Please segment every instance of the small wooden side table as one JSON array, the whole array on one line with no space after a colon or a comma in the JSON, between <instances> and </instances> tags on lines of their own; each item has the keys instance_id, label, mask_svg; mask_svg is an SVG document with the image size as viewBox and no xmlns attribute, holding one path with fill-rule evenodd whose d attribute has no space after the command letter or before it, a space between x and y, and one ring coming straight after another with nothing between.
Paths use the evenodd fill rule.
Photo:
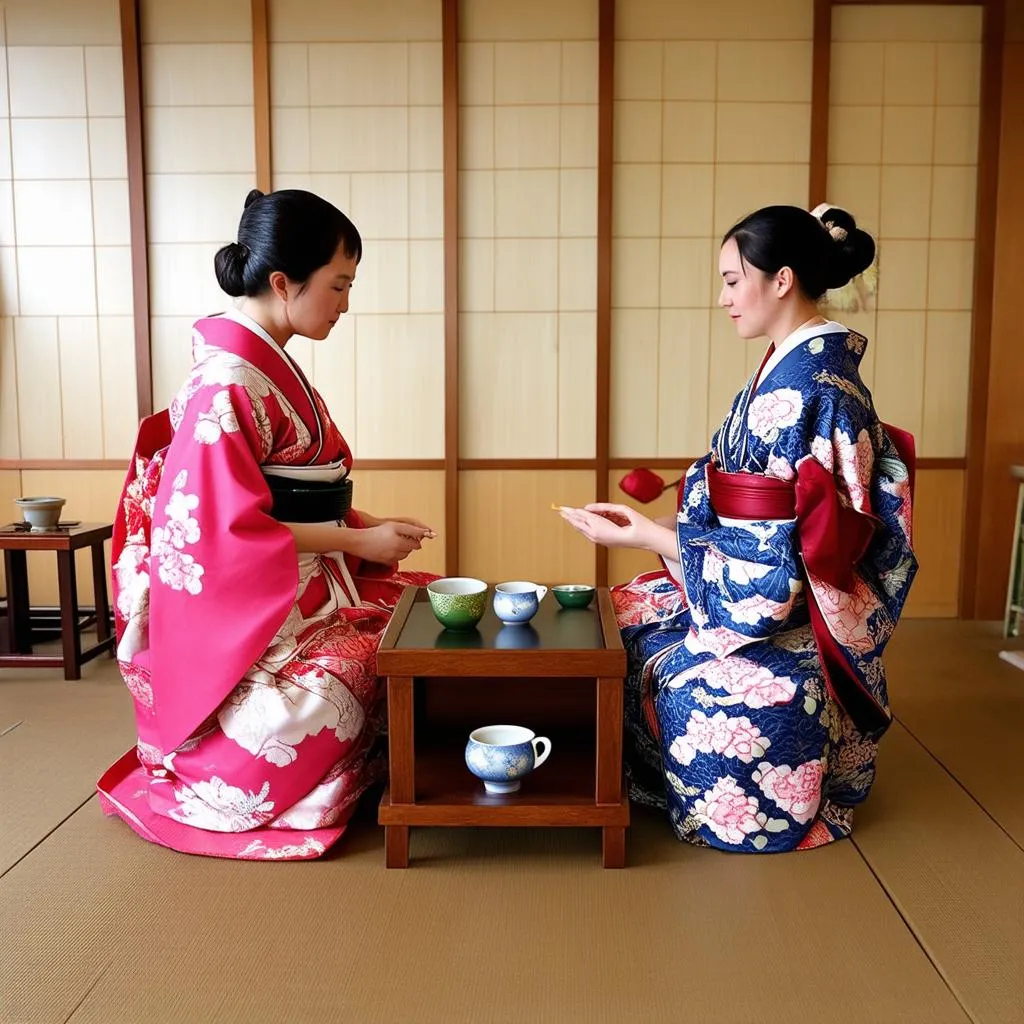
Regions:
<instances>
[{"instance_id":1,"label":"small wooden side table","mask_svg":"<svg viewBox=\"0 0 1024 1024\"><path fill-rule=\"evenodd\" d=\"M608 589L600 588L592 608L560 610L552 597L545 600L529 626L502 626L489 606L477 629L466 632L447 632L432 615L425 588L408 587L397 605L378 649L378 672L387 676L390 780L379 806L378 822L385 826L386 865L391 869L408 866L410 826L595 827L602 830L602 864L611 869L625 866L625 833L630 821L629 802L623 786L623 693L626 659ZM519 793L491 796L464 763L464 750L471 729L492 724L520 724L552 739L551 758L524 780Z\"/></svg>"},{"instance_id":2,"label":"small wooden side table","mask_svg":"<svg viewBox=\"0 0 1024 1024\"><path fill-rule=\"evenodd\" d=\"M112 537L112 524L85 523L34 534L16 523L0 527L0 548L3 552L8 607L7 613L8 653L0 655L0 668L63 667L65 680L81 679L81 665L106 651L113 652L114 639L110 629L109 605L103 543ZM26 551L51 551L57 554L62 646L62 656L33 654ZM79 612L74 551L85 547L91 548L96 614L83 620ZM81 631L94 623L99 641L83 652L81 644Z\"/></svg>"}]
</instances>

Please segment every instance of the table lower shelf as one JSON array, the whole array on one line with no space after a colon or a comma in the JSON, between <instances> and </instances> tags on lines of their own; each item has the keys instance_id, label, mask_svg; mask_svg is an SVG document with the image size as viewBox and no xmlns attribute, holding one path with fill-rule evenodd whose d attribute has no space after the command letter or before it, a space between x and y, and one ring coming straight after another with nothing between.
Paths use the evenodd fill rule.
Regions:
<instances>
[{"instance_id":1,"label":"table lower shelf","mask_svg":"<svg viewBox=\"0 0 1024 1024\"><path fill-rule=\"evenodd\" d=\"M495 826L624 827L629 825L629 802L624 795L617 803L597 805L595 797L596 773L594 747L572 747L556 740L550 758L523 780L519 792L505 795L493 795L486 792L482 781L470 773L463 760L464 739L461 746L451 743L416 751L415 803L392 803L390 788L385 791L380 803L378 822L386 826Z\"/></svg>"}]
</instances>

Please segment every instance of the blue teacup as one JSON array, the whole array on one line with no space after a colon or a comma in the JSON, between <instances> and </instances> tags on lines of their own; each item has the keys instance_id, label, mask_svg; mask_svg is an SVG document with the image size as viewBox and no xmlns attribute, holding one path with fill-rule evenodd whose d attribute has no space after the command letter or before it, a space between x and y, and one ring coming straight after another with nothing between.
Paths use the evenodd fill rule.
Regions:
<instances>
[{"instance_id":1,"label":"blue teacup","mask_svg":"<svg viewBox=\"0 0 1024 1024\"><path fill-rule=\"evenodd\" d=\"M519 625L530 621L536 613L547 591L547 587L524 581L500 583L495 588L493 603L494 612L505 625Z\"/></svg>"},{"instance_id":2,"label":"blue teacup","mask_svg":"<svg viewBox=\"0 0 1024 1024\"><path fill-rule=\"evenodd\" d=\"M521 779L546 760L551 750L551 741L546 737L536 737L535 733L525 727L505 725L495 725L474 730L471 734L465 752L466 763L471 772L484 781L485 791L494 794L504 794L519 791ZM542 743L544 749L538 752L538 747Z\"/></svg>"}]
</instances>

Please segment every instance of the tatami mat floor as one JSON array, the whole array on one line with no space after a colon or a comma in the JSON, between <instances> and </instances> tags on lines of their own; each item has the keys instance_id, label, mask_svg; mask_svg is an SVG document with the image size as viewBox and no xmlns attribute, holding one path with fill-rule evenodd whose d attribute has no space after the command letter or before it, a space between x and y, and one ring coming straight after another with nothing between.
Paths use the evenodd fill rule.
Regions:
<instances>
[{"instance_id":1,"label":"tatami mat floor","mask_svg":"<svg viewBox=\"0 0 1024 1024\"><path fill-rule=\"evenodd\" d=\"M919 1024L1024 1022L1024 792L1010 766L1023 750L1024 674L996 658L1003 643L992 625L913 620L902 624L890 648L891 693L898 720L883 743L876 789L858 817L854 841L795 855L744 858L678 844L661 817L635 809L625 872L601 870L599 833L581 830L414 830L410 870L388 871L370 807L328 859L310 863L241 863L187 857L145 844L120 822L102 817L92 792L96 776L134 741L129 698L109 660L87 666L82 682L68 684L51 671L0 673L0 1020L6 1024L176 1024L180 1022L475 1022L704 1022L718 1024L804 1021Z\"/></svg>"}]
</instances>

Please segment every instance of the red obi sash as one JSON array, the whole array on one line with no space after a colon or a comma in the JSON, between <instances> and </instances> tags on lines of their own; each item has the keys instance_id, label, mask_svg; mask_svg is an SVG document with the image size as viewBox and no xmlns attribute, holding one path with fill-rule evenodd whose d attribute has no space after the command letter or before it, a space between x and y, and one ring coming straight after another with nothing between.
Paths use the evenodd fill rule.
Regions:
<instances>
[{"instance_id":1,"label":"red obi sash","mask_svg":"<svg viewBox=\"0 0 1024 1024\"><path fill-rule=\"evenodd\" d=\"M853 569L863 557L874 531L874 519L840 504L833 475L812 457L801 462L795 483L748 473L723 473L709 463L707 473L710 500L718 516L747 520L796 519L802 557L808 573L847 593L853 589ZM891 720L888 711L877 702L852 667L845 652L832 636L809 582L806 590L810 621L826 684L831 694L862 732L869 733L884 729Z\"/></svg>"}]
</instances>

